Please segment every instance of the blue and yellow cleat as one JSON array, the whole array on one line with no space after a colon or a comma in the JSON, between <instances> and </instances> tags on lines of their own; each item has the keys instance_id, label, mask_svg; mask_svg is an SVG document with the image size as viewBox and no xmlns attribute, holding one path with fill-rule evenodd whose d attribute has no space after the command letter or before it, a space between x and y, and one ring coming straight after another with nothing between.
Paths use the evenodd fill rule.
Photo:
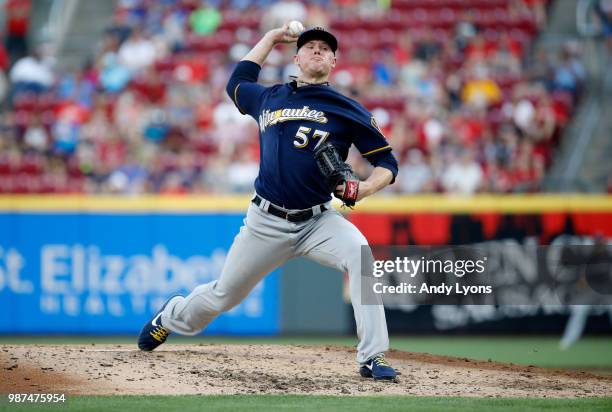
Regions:
<instances>
[{"instance_id":1,"label":"blue and yellow cleat","mask_svg":"<svg viewBox=\"0 0 612 412\"><path fill-rule=\"evenodd\" d=\"M169 330L164 327L161 322L161 315L170 300L179 295L176 295L167 300L162 307L153 317L153 318L144 325L140 333L138 340L138 348L144 351L151 351L153 350L165 342L170 332Z\"/></svg>"},{"instance_id":2,"label":"blue and yellow cleat","mask_svg":"<svg viewBox=\"0 0 612 412\"><path fill-rule=\"evenodd\" d=\"M389 365L384 356L384 354L378 354L370 359L360 367L360 376L367 378L372 378L375 380L393 380L397 377L397 373L394 368Z\"/></svg>"}]
</instances>

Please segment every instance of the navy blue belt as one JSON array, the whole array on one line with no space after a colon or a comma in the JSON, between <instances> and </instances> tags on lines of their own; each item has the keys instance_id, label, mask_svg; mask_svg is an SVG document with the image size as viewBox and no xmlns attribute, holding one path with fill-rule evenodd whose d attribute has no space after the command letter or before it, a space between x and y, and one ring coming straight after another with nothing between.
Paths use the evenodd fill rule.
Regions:
<instances>
[{"instance_id":1,"label":"navy blue belt","mask_svg":"<svg viewBox=\"0 0 612 412\"><path fill-rule=\"evenodd\" d=\"M273 215L286 220L294 223L301 222L305 221L313 217L315 214L312 208L298 211L294 212L288 212L281 209L270 203L267 209L267 212ZM252 201L255 205L259 206L263 202L263 198L256 194ZM321 213L328 209L323 205L321 205Z\"/></svg>"}]
</instances>

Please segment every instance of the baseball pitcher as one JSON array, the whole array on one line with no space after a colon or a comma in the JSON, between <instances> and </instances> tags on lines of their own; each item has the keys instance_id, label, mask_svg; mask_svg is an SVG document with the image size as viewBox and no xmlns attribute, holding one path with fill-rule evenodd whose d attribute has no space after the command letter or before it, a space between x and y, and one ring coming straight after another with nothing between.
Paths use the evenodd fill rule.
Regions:
<instances>
[{"instance_id":1,"label":"baseball pitcher","mask_svg":"<svg viewBox=\"0 0 612 412\"><path fill-rule=\"evenodd\" d=\"M255 183L255 193L242 226L231 247L219 279L197 287L186 297L176 296L170 299L143 328L138 341L140 350L151 351L164 342L171 332L186 335L195 335L208 325L215 317L239 304L263 277L290 259L299 256L305 256L320 263L348 273L350 292L358 333L357 359L362 377L386 380L395 379L396 372L385 359L384 353L388 348L388 335L383 305L361 305L361 250L367 241L357 228L331 207L331 193L349 206L375 193L394 181L399 168L389 145L377 126L372 115L359 103L344 96L328 85L328 78L336 63L337 40L330 32L318 27L299 33L288 23L281 28L270 30L237 65L227 85L227 91L239 111L254 118L260 126L260 171ZM270 51L278 44L297 42L297 51L293 59L300 71L299 76L288 83L265 87L257 83L259 72ZM360 181L345 162L349 148L353 144L375 168L367 180Z\"/></svg>"}]
</instances>

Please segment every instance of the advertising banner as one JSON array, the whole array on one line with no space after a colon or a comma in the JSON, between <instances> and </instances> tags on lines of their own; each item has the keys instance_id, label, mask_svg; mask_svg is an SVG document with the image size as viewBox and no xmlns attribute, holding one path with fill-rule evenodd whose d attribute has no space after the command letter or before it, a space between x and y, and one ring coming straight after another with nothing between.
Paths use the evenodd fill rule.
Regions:
<instances>
[{"instance_id":1,"label":"advertising banner","mask_svg":"<svg viewBox=\"0 0 612 412\"><path fill-rule=\"evenodd\" d=\"M612 214L609 210L579 211L546 210L523 212L491 210L463 212L365 213L353 212L348 217L362 232L370 243L376 260L372 267L380 273L371 277L362 289L373 293L362 297L367 305L384 303L390 333L430 333L441 330L459 332L532 332L542 333L559 332L576 306L588 307L594 318L589 324L590 331L610 331L609 313L612 322L611 260ZM483 263L484 272L476 275L460 276L455 265L449 274L438 267L441 262L464 263L466 253L475 270ZM604 254L599 257L597 245L603 245ZM417 263L426 268L410 271ZM432 264L435 269L430 270L425 264Z\"/></svg>"},{"instance_id":2,"label":"advertising banner","mask_svg":"<svg viewBox=\"0 0 612 412\"><path fill-rule=\"evenodd\" d=\"M220 275L227 252L242 223L243 214L140 212L136 213L68 212L33 213L8 211L0 213L0 334L136 334L147 319L173 294L186 294L198 285L212 281ZM206 330L206 334L275 334L279 332L278 273L274 272L258 285L243 303L216 319Z\"/></svg>"}]
</instances>

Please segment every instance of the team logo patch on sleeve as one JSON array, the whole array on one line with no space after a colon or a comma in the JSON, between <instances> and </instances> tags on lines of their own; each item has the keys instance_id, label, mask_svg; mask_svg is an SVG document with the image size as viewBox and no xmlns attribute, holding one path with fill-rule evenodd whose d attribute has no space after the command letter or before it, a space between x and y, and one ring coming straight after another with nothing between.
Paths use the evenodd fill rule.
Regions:
<instances>
[{"instance_id":1,"label":"team logo patch on sleeve","mask_svg":"<svg viewBox=\"0 0 612 412\"><path fill-rule=\"evenodd\" d=\"M383 134L376 121L374 116L372 116L371 119L371 124L379 133Z\"/></svg>"}]
</instances>

